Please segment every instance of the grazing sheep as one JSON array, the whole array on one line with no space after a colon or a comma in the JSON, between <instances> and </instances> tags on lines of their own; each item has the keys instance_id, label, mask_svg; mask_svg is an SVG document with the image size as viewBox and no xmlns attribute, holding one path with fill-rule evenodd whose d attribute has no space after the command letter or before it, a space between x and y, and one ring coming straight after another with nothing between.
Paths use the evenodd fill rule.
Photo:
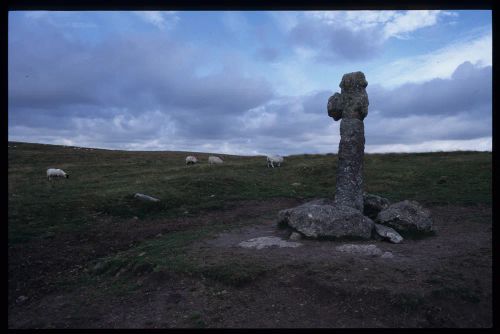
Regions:
<instances>
[{"instance_id":1,"label":"grazing sheep","mask_svg":"<svg viewBox=\"0 0 500 334\"><path fill-rule=\"evenodd\" d=\"M267 166L270 167L270 166L274 168L274 164L277 164L279 168L280 167L282 162L283 162L283 157L282 157L278 155L269 155L271 156L267 156Z\"/></svg>"},{"instance_id":2,"label":"grazing sheep","mask_svg":"<svg viewBox=\"0 0 500 334\"><path fill-rule=\"evenodd\" d=\"M196 164L198 161L196 157L194 156L187 156L185 160L186 161L186 165L192 164Z\"/></svg>"},{"instance_id":3,"label":"grazing sheep","mask_svg":"<svg viewBox=\"0 0 500 334\"><path fill-rule=\"evenodd\" d=\"M51 168L47 169L47 177L49 181L53 178L69 178L69 174L65 173L63 170L59 169L58 169Z\"/></svg>"},{"instance_id":4,"label":"grazing sheep","mask_svg":"<svg viewBox=\"0 0 500 334\"><path fill-rule=\"evenodd\" d=\"M208 159L208 163L211 164L222 164L223 162L223 161L220 157L214 156L209 156Z\"/></svg>"}]
</instances>

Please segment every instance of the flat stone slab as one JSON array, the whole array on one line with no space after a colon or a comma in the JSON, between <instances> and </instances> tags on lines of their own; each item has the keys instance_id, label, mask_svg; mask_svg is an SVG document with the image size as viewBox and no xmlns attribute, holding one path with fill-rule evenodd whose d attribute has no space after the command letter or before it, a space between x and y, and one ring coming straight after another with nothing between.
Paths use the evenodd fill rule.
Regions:
<instances>
[{"instance_id":1,"label":"flat stone slab","mask_svg":"<svg viewBox=\"0 0 500 334\"><path fill-rule=\"evenodd\" d=\"M343 244L345 245L337 246L335 249L340 252L349 253L357 255L370 256L381 256L384 254L382 250L379 249L376 245L372 244L367 245L347 244Z\"/></svg>"},{"instance_id":2,"label":"flat stone slab","mask_svg":"<svg viewBox=\"0 0 500 334\"><path fill-rule=\"evenodd\" d=\"M323 200L317 200L303 204L294 208L283 210L279 212L278 221L279 224L285 224L295 229L307 237L314 238L322 237L345 238L353 238L370 239L374 224L370 218L366 217L359 211L353 208L346 206L338 205L318 204L323 202Z\"/></svg>"},{"instance_id":3,"label":"flat stone slab","mask_svg":"<svg viewBox=\"0 0 500 334\"><path fill-rule=\"evenodd\" d=\"M253 238L246 241L241 242L237 245L244 248L255 248L259 250L264 248L273 247L277 247L281 248L286 247L291 247L293 248L298 247L303 245L297 242L292 242L284 240L278 237L256 237L258 238Z\"/></svg>"}]
</instances>

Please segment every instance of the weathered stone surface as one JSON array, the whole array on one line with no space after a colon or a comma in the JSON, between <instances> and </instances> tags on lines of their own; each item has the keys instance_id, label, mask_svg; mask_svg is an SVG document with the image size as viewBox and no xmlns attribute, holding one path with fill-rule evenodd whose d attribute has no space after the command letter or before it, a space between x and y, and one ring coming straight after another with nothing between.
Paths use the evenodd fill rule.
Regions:
<instances>
[{"instance_id":1,"label":"weathered stone surface","mask_svg":"<svg viewBox=\"0 0 500 334\"><path fill-rule=\"evenodd\" d=\"M364 124L360 119L342 119L340 127L340 133L341 137L338 154L338 164L336 180L335 202L339 205L349 206L361 211L363 210L363 162L365 138L364 137Z\"/></svg>"},{"instance_id":2,"label":"weathered stone surface","mask_svg":"<svg viewBox=\"0 0 500 334\"><path fill-rule=\"evenodd\" d=\"M404 236L416 232L422 232L424 233L431 232L433 224L430 211L422 207L418 202L405 200L401 202L395 203L380 212L377 217L376 222L383 225L388 226L393 228Z\"/></svg>"},{"instance_id":3,"label":"weathered stone surface","mask_svg":"<svg viewBox=\"0 0 500 334\"><path fill-rule=\"evenodd\" d=\"M300 233L296 232L292 232L289 238L291 240L295 241L300 240L302 239L302 235Z\"/></svg>"},{"instance_id":4,"label":"weathered stone surface","mask_svg":"<svg viewBox=\"0 0 500 334\"><path fill-rule=\"evenodd\" d=\"M343 103L341 94L337 93L336 93L330 97L328 101L327 107L328 115L334 119L336 121L337 121L342 118L342 114L343 108L342 110Z\"/></svg>"},{"instance_id":5,"label":"weathered stone surface","mask_svg":"<svg viewBox=\"0 0 500 334\"><path fill-rule=\"evenodd\" d=\"M336 182L335 203L341 206L349 206L361 211L363 210L363 168L364 146L365 143L363 119L367 116L369 103L366 91L367 82L362 72L352 72L344 75L340 84L341 89L341 93L336 93L329 98L327 106L328 115L334 118L335 121L341 119L340 130L341 139L339 144L338 157L338 164Z\"/></svg>"},{"instance_id":6,"label":"weathered stone surface","mask_svg":"<svg viewBox=\"0 0 500 334\"><path fill-rule=\"evenodd\" d=\"M293 247L293 248L301 246L303 244L296 242L290 242L282 239L278 237L259 237L257 238L253 238L246 241L241 242L237 245L244 248L255 248L259 250L265 248L276 246L281 248L284 247Z\"/></svg>"},{"instance_id":7,"label":"weathered stone surface","mask_svg":"<svg viewBox=\"0 0 500 334\"><path fill-rule=\"evenodd\" d=\"M334 200L329 198L319 198L310 201L304 204L313 205L334 205Z\"/></svg>"},{"instance_id":8,"label":"weathered stone surface","mask_svg":"<svg viewBox=\"0 0 500 334\"><path fill-rule=\"evenodd\" d=\"M398 234L395 230L390 227L378 224L374 224L375 228L375 232L384 239L388 239L390 242L395 243L399 243L403 241L403 239L400 234Z\"/></svg>"},{"instance_id":9,"label":"weathered stone surface","mask_svg":"<svg viewBox=\"0 0 500 334\"><path fill-rule=\"evenodd\" d=\"M384 253L377 246L373 244L367 245L345 244L344 245L338 246L335 248L337 251L354 254L356 255L371 256L380 256Z\"/></svg>"},{"instance_id":10,"label":"weathered stone surface","mask_svg":"<svg viewBox=\"0 0 500 334\"><path fill-rule=\"evenodd\" d=\"M379 212L386 208L390 205L390 201L383 197L374 194L364 193L363 196L364 205L363 214L367 216L373 220L375 220Z\"/></svg>"},{"instance_id":11,"label":"weathered stone surface","mask_svg":"<svg viewBox=\"0 0 500 334\"><path fill-rule=\"evenodd\" d=\"M305 236L314 238L323 237L346 238L358 238L369 239L374 225L373 221L357 210L347 206L320 205L316 204L306 203L303 205L293 208L280 211L278 219L280 224L284 223L294 228Z\"/></svg>"}]
</instances>

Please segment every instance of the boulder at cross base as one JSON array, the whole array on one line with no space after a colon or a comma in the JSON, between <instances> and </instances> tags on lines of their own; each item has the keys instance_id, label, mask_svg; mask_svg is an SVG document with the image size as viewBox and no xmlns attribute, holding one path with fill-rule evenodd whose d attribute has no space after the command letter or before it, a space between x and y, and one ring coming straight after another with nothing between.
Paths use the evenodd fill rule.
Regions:
<instances>
[{"instance_id":1,"label":"boulder at cross base","mask_svg":"<svg viewBox=\"0 0 500 334\"><path fill-rule=\"evenodd\" d=\"M376 222L382 225L388 226L393 228L404 236L408 236L414 233L427 233L432 232L433 222L430 213L430 211L422 207L418 202L405 200L401 202L395 203L380 212L377 217Z\"/></svg>"},{"instance_id":2,"label":"boulder at cross base","mask_svg":"<svg viewBox=\"0 0 500 334\"><path fill-rule=\"evenodd\" d=\"M294 208L283 210L279 212L278 221L279 224L285 224L297 230L307 237L316 238L322 237L343 238L353 238L370 239L372 231L374 227L374 222L359 211L353 208L339 205L315 204L318 201L312 201Z\"/></svg>"},{"instance_id":3,"label":"boulder at cross base","mask_svg":"<svg viewBox=\"0 0 500 334\"><path fill-rule=\"evenodd\" d=\"M379 212L386 208L390 205L390 201L383 197L374 194L364 193L363 196L364 207L363 212L364 215L367 216L373 220L375 220Z\"/></svg>"},{"instance_id":4,"label":"boulder at cross base","mask_svg":"<svg viewBox=\"0 0 500 334\"><path fill-rule=\"evenodd\" d=\"M315 204L316 205L334 205L334 200L329 198L319 198L312 200L306 203L307 204L311 205Z\"/></svg>"}]
</instances>

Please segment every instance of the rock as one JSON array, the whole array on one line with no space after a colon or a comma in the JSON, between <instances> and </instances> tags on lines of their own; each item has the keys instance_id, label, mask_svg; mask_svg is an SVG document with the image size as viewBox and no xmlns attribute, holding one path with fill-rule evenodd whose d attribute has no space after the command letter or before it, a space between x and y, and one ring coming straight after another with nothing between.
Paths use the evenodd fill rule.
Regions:
<instances>
[{"instance_id":1,"label":"rock","mask_svg":"<svg viewBox=\"0 0 500 334\"><path fill-rule=\"evenodd\" d=\"M366 91L367 82L362 72L353 72L344 75L340 84L341 89L341 93L336 93L329 98L327 106L328 115L336 121L341 119L340 130L340 140L338 152L338 163L336 181L335 203L341 206L349 206L360 211L363 211L363 171L364 145L365 143L363 119L367 116L369 103Z\"/></svg>"},{"instance_id":2,"label":"rock","mask_svg":"<svg viewBox=\"0 0 500 334\"><path fill-rule=\"evenodd\" d=\"M390 242L395 243L399 243L404 240L403 239L395 230L390 227L378 224L374 224L375 228L375 232L384 239L388 239Z\"/></svg>"},{"instance_id":3,"label":"rock","mask_svg":"<svg viewBox=\"0 0 500 334\"><path fill-rule=\"evenodd\" d=\"M383 252L375 245L373 244L367 245L345 244L344 245L338 246L335 248L337 251L349 253L357 255L370 256L381 256Z\"/></svg>"},{"instance_id":4,"label":"rock","mask_svg":"<svg viewBox=\"0 0 500 334\"><path fill-rule=\"evenodd\" d=\"M308 237L316 238L321 237L346 238L358 238L369 239L374 225L373 221L357 210L346 206L320 205L312 203L306 203L297 207L280 211L278 219L278 224L286 224Z\"/></svg>"},{"instance_id":5,"label":"rock","mask_svg":"<svg viewBox=\"0 0 500 334\"><path fill-rule=\"evenodd\" d=\"M255 248L259 250L265 248L276 246L281 248L284 247L293 247L293 248L301 246L303 244L296 242L289 242L282 239L278 237L260 237L256 238L250 239L249 240L241 242L237 245L244 248Z\"/></svg>"},{"instance_id":6,"label":"rock","mask_svg":"<svg viewBox=\"0 0 500 334\"><path fill-rule=\"evenodd\" d=\"M290 240L294 240L295 241L300 240L302 239L302 235L300 233L296 232L292 232L289 238Z\"/></svg>"},{"instance_id":7,"label":"rock","mask_svg":"<svg viewBox=\"0 0 500 334\"><path fill-rule=\"evenodd\" d=\"M329 198L317 198L319 199L315 199L308 202L305 204L314 205L329 205L333 206L334 204L334 200Z\"/></svg>"},{"instance_id":8,"label":"rock","mask_svg":"<svg viewBox=\"0 0 500 334\"><path fill-rule=\"evenodd\" d=\"M362 121L358 119L342 119L340 127L340 131L341 137L338 154L338 164L336 180L335 202L339 205L352 207L360 211L363 211L363 193L362 189L363 185L363 167L364 145L365 141L364 134L364 125Z\"/></svg>"},{"instance_id":9,"label":"rock","mask_svg":"<svg viewBox=\"0 0 500 334\"><path fill-rule=\"evenodd\" d=\"M390 252L384 252L381 256L381 258L394 258L394 255Z\"/></svg>"},{"instance_id":10,"label":"rock","mask_svg":"<svg viewBox=\"0 0 500 334\"><path fill-rule=\"evenodd\" d=\"M334 119L336 121L340 120L342 118L343 102L342 95L337 92L328 99L327 107L328 115Z\"/></svg>"},{"instance_id":11,"label":"rock","mask_svg":"<svg viewBox=\"0 0 500 334\"><path fill-rule=\"evenodd\" d=\"M390 205L390 201L383 197L377 195L365 193L364 192L363 197L364 206L363 213L366 217L367 216L373 220L375 220L378 214L381 210L385 209Z\"/></svg>"},{"instance_id":12,"label":"rock","mask_svg":"<svg viewBox=\"0 0 500 334\"><path fill-rule=\"evenodd\" d=\"M25 302L28 298L27 296L22 295L20 296L16 299L16 303L19 304L21 304Z\"/></svg>"},{"instance_id":13,"label":"rock","mask_svg":"<svg viewBox=\"0 0 500 334\"><path fill-rule=\"evenodd\" d=\"M430 211L422 207L418 202L405 200L401 202L395 203L380 212L377 217L376 222L382 225L388 226L393 228L404 236L408 236L415 232L424 233L432 232L433 223L431 218Z\"/></svg>"},{"instance_id":14,"label":"rock","mask_svg":"<svg viewBox=\"0 0 500 334\"><path fill-rule=\"evenodd\" d=\"M135 192L134 197L140 200L146 201L157 202L159 201L159 199L146 195L140 193L136 193Z\"/></svg>"}]
</instances>

